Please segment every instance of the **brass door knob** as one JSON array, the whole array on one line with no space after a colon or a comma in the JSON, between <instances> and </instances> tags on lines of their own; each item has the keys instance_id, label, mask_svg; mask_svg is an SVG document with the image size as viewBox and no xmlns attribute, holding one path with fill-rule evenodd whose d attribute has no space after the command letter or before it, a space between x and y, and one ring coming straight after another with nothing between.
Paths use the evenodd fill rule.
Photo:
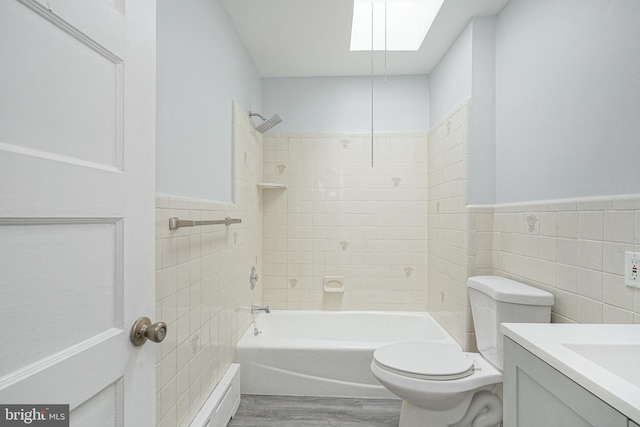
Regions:
<instances>
[{"instance_id":1,"label":"brass door knob","mask_svg":"<svg viewBox=\"0 0 640 427\"><path fill-rule=\"evenodd\" d=\"M130 334L130 339L134 346L141 346L148 340L158 343L163 341L166 336L167 330L167 325L163 322L157 322L152 324L148 317L139 317L133 325Z\"/></svg>"}]
</instances>

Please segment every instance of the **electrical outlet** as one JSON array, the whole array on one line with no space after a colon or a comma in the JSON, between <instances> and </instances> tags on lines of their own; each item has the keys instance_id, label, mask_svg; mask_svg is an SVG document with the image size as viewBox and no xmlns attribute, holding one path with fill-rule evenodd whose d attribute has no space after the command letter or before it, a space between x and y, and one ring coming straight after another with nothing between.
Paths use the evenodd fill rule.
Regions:
<instances>
[{"instance_id":1,"label":"electrical outlet","mask_svg":"<svg viewBox=\"0 0 640 427\"><path fill-rule=\"evenodd\" d=\"M634 252L625 251L625 285L635 287L640 287L640 253Z\"/></svg>"}]
</instances>

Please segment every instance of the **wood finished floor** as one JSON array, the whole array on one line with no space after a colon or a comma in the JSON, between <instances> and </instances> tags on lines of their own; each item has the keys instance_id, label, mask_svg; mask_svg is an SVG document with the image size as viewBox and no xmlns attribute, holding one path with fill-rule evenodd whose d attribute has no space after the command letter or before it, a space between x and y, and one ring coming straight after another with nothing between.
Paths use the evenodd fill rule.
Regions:
<instances>
[{"instance_id":1,"label":"wood finished floor","mask_svg":"<svg viewBox=\"0 0 640 427\"><path fill-rule=\"evenodd\" d=\"M240 406L235 416L228 425L228 427L363 427L398 427L402 400L397 399L368 399L320 397L280 396L242 395Z\"/></svg>"}]
</instances>

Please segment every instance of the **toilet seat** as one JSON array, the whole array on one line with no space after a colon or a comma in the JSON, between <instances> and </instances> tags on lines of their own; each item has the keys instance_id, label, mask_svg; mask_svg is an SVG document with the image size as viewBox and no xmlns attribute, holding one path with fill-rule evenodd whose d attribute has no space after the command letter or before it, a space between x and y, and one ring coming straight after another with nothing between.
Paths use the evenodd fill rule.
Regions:
<instances>
[{"instance_id":1,"label":"toilet seat","mask_svg":"<svg viewBox=\"0 0 640 427\"><path fill-rule=\"evenodd\" d=\"M446 381L462 379L474 373L474 363L456 344L450 343L422 342L402 342L381 347L374 352L373 361L378 367L394 374L421 380Z\"/></svg>"}]
</instances>

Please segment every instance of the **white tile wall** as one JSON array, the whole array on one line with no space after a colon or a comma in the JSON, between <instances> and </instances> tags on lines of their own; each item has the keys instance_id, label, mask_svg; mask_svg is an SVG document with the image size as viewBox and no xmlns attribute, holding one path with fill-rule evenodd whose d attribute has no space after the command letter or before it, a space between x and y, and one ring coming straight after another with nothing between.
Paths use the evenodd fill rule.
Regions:
<instances>
[{"instance_id":1,"label":"white tile wall","mask_svg":"<svg viewBox=\"0 0 640 427\"><path fill-rule=\"evenodd\" d=\"M466 207L467 191L468 121L469 105L466 101L433 128L428 137L428 207L428 234L429 238L428 257L428 309L445 329L466 349L475 350L475 340L466 284L467 277L478 274L491 274L493 236L492 232L494 220L491 209ZM531 250L524 241L526 250Z\"/></svg>"},{"instance_id":2,"label":"white tile wall","mask_svg":"<svg viewBox=\"0 0 640 427\"><path fill-rule=\"evenodd\" d=\"M426 164L427 158L426 135L416 134L375 135L374 168L370 163L370 137L366 135L276 134L264 137L264 181L287 184L287 190L263 190L264 218L264 302L281 309L378 310L426 310L426 237ZM323 276L345 276L345 290L343 294L323 293Z\"/></svg>"},{"instance_id":3,"label":"white tile wall","mask_svg":"<svg viewBox=\"0 0 640 427\"><path fill-rule=\"evenodd\" d=\"M256 185L262 178L262 137L252 129L247 114L234 104L234 184L235 204L223 204L200 200L157 196L156 222L156 275L157 317L168 324L168 336L158 348L157 363L157 425L164 427L188 426L234 358L237 340L253 319L246 307L261 302L261 281L252 292L248 282L251 266L255 265L261 275L262 219L259 195ZM171 216L195 220L222 219L228 216L242 219L242 224L193 227L170 231L167 222Z\"/></svg>"},{"instance_id":4,"label":"white tile wall","mask_svg":"<svg viewBox=\"0 0 640 427\"><path fill-rule=\"evenodd\" d=\"M556 297L556 303L552 310L554 322L600 323L629 323L638 322L640 318L640 291L624 286L624 251L640 251L640 209L640 196L609 197L534 203L527 205L502 205L494 207L494 270L497 274L517 279L552 292ZM538 217L540 233L530 232L525 226L527 215ZM527 250L537 245L538 252Z\"/></svg>"}]
</instances>

